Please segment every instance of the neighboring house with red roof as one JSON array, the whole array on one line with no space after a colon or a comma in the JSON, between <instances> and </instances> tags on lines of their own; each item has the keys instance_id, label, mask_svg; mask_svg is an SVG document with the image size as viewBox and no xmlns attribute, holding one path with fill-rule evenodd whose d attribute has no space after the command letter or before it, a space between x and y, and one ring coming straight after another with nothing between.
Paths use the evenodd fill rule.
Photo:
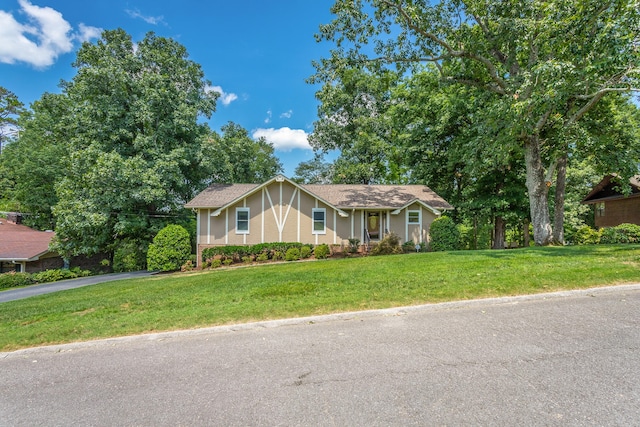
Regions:
<instances>
[{"instance_id":1,"label":"neighboring house with red roof","mask_svg":"<svg viewBox=\"0 0 640 427\"><path fill-rule=\"evenodd\" d=\"M426 186L420 185L306 185L295 183L281 174L262 184L212 184L184 206L195 210L197 217L198 264L203 248L226 245L250 245L275 242L293 242L347 246L350 238L357 238L363 243L380 241L388 231L396 233L403 242L411 241L417 244L428 241L430 223L445 211L453 209L451 205Z\"/></svg>"},{"instance_id":2,"label":"neighboring house with red roof","mask_svg":"<svg viewBox=\"0 0 640 427\"><path fill-rule=\"evenodd\" d=\"M611 227L619 225L623 223L640 224L640 175L630 178L628 185L630 186L628 194L624 194L619 187L625 184L617 183L614 179L616 175L607 175L600 183L599 182L581 203L594 205L595 224L597 228L604 227Z\"/></svg>"},{"instance_id":3,"label":"neighboring house with red roof","mask_svg":"<svg viewBox=\"0 0 640 427\"><path fill-rule=\"evenodd\" d=\"M49 245L55 233L48 231L44 232L35 230L21 224L16 221L16 215L9 219L0 218L0 273L11 271L26 272L30 273L41 271L48 269L61 268L64 264L62 258L57 254L49 250Z\"/></svg>"}]
</instances>

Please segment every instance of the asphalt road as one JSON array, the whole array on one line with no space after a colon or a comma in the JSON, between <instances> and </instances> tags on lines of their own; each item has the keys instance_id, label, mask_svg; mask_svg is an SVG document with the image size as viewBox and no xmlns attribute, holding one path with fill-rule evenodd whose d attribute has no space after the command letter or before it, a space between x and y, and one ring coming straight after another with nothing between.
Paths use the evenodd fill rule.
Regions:
<instances>
[{"instance_id":1,"label":"asphalt road","mask_svg":"<svg viewBox=\"0 0 640 427\"><path fill-rule=\"evenodd\" d=\"M407 426L460 425L631 426L640 424L640 285L575 292L446 304L203 329L0 353L0 425L7 426L109 426Z\"/></svg>"},{"instance_id":2,"label":"asphalt road","mask_svg":"<svg viewBox=\"0 0 640 427\"><path fill-rule=\"evenodd\" d=\"M131 272L107 274L67 280L30 286L22 288L11 289L0 292L0 303L27 298L33 296L51 293L100 283L133 278L146 277L155 273L141 270L137 272Z\"/></svg>"}]
</instances>

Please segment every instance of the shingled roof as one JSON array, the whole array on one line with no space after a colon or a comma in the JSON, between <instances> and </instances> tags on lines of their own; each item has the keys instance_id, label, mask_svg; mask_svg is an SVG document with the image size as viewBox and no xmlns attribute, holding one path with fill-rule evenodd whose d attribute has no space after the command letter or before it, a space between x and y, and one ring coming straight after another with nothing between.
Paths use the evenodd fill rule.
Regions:
<instances>
[{"instance_id":1,"label":"shingled roof","mask_svg":"<svg viewBox=\"0 0 640 427\"><path fill-rule=\"evenodd\" d=\"M0 260L5 261L32 261L49 252L49 244L56 233L48 232L38 231L22 225L9 222L4 219L0 219Z\"/></svg>"},{"instance_id":2,"label":"shingled roof","mask_svg":"<svg viewBox=\"0 0 640 427\"><path fill-rule=\"evenodd\" d=\"M620 192L617 188L618 185L614 181L616 174L611 174L604 177L602 181L596 185L588 195L583 199L582 203L589 204L598 202L604 200L610 200L628 197L640 197L640 175L633 176L629 179L630 193L626 195Z\"/></svg>"},{"instance_id":3,"label":"shingled roof","mask_svg":"<svg viewBox=\"0 0 640 427\"><path fill-rule=\"evenodd\" d=\"M454 209L451 205L426 186L418 185L344 185L340 184L316 185L301 185L281 176L280 178L323 200L340 209L352 209L356 208L367 209L399 209L415 201L419 201L435 209L442 210ZM272 182L278 178L275 178L263 184L213 184L199 194L195 198L185 205L188 208L220 208L232 203Z\"/></svg>"}]
</instances>

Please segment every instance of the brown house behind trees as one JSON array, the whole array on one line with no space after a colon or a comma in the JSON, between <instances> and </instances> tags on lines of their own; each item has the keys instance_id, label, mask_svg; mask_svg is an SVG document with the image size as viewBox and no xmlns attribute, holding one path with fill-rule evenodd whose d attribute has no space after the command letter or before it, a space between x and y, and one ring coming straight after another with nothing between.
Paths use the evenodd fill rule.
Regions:
<instances>
[{"instance_id":1,"label":"brown house behind trees","mask_svg":"<svg viewBox=\"0 0 640 427\"><path fill-rule=\"evenodd\" d=\"M620 189L625 185L614 181L615 175L607 175L587 196L582 203L587 204L594 205L595 224L597 228L606 227L613 227L624 223L628 223L640 225L640 175L634 176L629 180L630 192L627 194Z\"/></svg>"}]
</instances>

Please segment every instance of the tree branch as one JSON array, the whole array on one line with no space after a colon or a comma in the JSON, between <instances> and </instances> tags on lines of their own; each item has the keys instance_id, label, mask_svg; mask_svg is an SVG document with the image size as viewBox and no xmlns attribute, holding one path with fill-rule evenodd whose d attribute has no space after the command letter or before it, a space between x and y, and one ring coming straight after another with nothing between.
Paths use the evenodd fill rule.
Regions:
<instances>
[{"instance_id":1,"label":"tree branch","mask_svg":"<svg viewBox=\"0 0 640 427\"><path fill-rule=\"evenodd\" d=\"M476 61L484 65L491 78L502 90L506 92L506 83L500 76L496 67L489 59L475 53L463 50L456 50L448 43L435 34L420 28L404 9L400 4L387 0L382 0L382 3L386 5L391 9L395 9L410 29L430 40L442 48L447 52L449 57L466 58ZM446 55L440 55L445 59Z\"/></svg>"}]
</instances>

